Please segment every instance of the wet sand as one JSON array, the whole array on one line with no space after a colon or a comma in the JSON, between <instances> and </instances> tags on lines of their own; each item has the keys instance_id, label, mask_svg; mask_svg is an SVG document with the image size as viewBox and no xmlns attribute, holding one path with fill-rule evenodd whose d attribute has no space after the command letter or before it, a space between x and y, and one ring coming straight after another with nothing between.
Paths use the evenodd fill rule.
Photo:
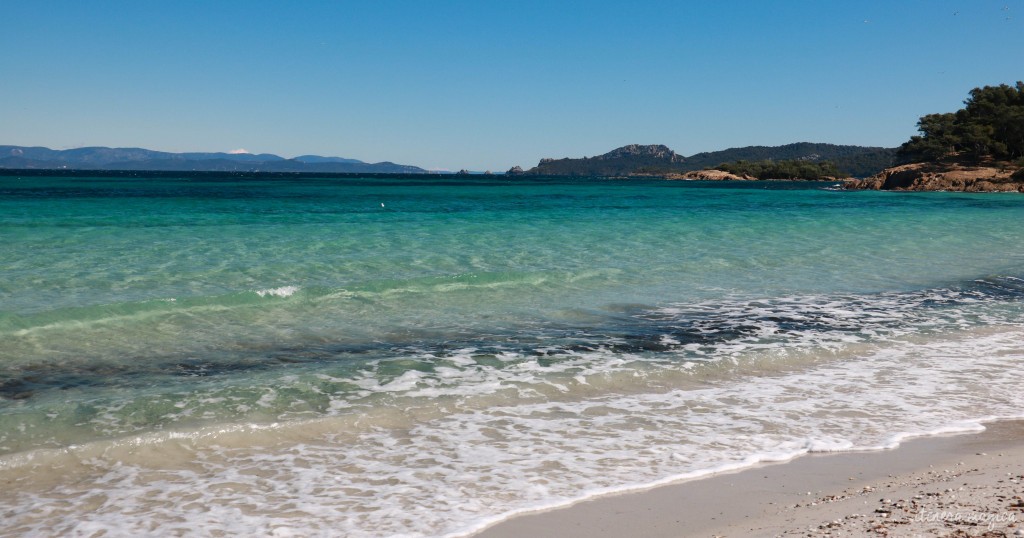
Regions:
<instances>
[{"instance_id":1,"label":"wet sand","mask_svg":"<svg viewBox=\"0 0 1024 538\"><path fill-rule=\"evenodd\" d=\"M784 463L768 464L639 492L597 498L562 509L522 515L500 523L475 535L481 538L544 537L730 537L803 536L883 536L894 537L959 536L1024 536L1024 420L989 423L983 433L908 439L896 449L883 451L808 455Z\"/></svg>"}]
</instances>

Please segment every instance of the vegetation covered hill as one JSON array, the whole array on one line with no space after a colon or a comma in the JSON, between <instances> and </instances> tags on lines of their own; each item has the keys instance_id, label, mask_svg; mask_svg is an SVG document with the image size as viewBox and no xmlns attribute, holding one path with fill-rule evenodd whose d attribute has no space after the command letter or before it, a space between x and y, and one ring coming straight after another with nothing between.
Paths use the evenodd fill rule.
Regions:
<instances>
[{"instance_id":1,"label":"vegetation covered hill","mask_svg":"<svg viewBox=\"0 0 1024 538\"><path fill-rule=\"evenodd\" d=\"M687 157L682 157L663 145L644 146L636 145L625 146L600 156L577 159L544 159L536 166L525 173L535 175L618 176L637 174L663 174L680 173L718 167L724 163L771 161L802 161L810 163L833 163L838 173L829 175L850 175L864 177L878 172L894 163L895 149L891 148L834 145L803 142L781 146L755 146L700 153Z\"/></svg>"},{"instance_id":2,"label":"vegetation covered hill","mask_svg":"<svg viewBox=\"0 0 1024 538\"><path fill-rule=\"evenodd\" d=\"M582 176L623 176L637 173L652 172L666 172L686 170L684 159L664 145L641 145L633 144L618 148L605 154L593 157L553 159L549 158L542 159L538 165L524 173L531 175Z\"/></svg>"},{"instance_id":3,"label":"vegetation covered hill","mask_svg":"<svg viewBox=\"0 0 1024 538\"><path fill-rule=\"evenodd\" d=\"M718 168L719 164L740 161L787 161L832 162L840 174L862 177L874 174L895 163L896 148L871 147L801 142L776 147L756 146L733 148L715 152L699 153L687 158L687 163L696 169L707 168Z\"/></svg>"},{"instance_id":4,"label":"vegetation covered hill","mask_svg":"<svg viewBox=\"0 0 1024 538\"><path fill-rule=\"evenodd\" d=\"M814 162L805 160L765 161L741 161L719 165L713 168L739 176L748 176L759 180L774 179L790 179L813 180L833 179L846 176L840 173L835 164L829 161Z\"/></svg>"}]
</instances>

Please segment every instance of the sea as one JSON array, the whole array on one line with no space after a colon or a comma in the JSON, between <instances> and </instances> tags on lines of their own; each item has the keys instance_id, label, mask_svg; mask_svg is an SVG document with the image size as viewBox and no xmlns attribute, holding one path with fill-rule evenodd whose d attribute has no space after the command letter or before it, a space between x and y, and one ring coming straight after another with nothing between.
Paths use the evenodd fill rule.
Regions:
<instances>
[{"instance_id":1,"label":"sea","mask_svg":"<svg viewBox=\"0 0 1024 538\"><path fill-rule=\"evenodd\" d=\"M988 421L1024 416L1024 196L1013 194L847 192L828 182L692 182L634 179L503 177L162 177L2 177L0 185L0 536L465 536L517 514L818 452L890 449L909 437L980 431Z\"/></svg>"}]
</instances>

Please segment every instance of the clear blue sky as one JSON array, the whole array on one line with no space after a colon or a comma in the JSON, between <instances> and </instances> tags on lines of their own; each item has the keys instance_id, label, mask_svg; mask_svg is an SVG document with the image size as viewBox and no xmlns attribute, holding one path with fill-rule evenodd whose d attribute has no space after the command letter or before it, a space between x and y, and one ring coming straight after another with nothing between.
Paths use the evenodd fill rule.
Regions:
<instances>
[{"instance_id":1,"label":"clear blue sky","mask_svg":"<svg viewBox=\"0 0 1024 538\"><path fill-rule=\"evenodd\" d=\"M592 156L629 143L664 143L683 155L747 145L777 145L800 141L896 146L913 134L919 115L958 109L972 87L1024 80L1024 0L748 1L587 2L533 1L217 1L0 1L0 144L39 145L60 149L84 146L136 146L169 151L226 151L240 148L290 157L308 153L449 169L504 170L514 165L534 166L541 157Z\"/></svg>"}]
</instances>

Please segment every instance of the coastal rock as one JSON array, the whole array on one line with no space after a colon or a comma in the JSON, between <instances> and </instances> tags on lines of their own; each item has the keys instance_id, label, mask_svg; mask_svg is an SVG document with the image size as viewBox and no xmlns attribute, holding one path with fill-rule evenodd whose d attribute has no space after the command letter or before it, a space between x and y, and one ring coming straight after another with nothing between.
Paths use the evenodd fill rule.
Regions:
<instances>
[{"instance_id":1,"label":"coastal rock","mask_svg":"<svg viewBox=\"0 0 1024 538\"><path fill-rule=\"evenodd\" d=\"M1019 171L1004 163L990 163L975 164L949 163L915 163L889 168L876 175L863 179L848 180L843 187L850 190L940 191L979 192L1024 192L1024 182Z\"/></svg>"},{"instance_id":2,"label":"coastal rock","mask_svg":"<svg viewBox=\"0 0 1024 538\"><path fill-rule=\"evenodd\" d=\"M688 172L681 174L670 174L665 176L666 179L681 180L723 181L738 180L753 180L757 179L748 175L738 175L720 170L708 169Z\"/></svg>"},{"instance_id":3,"label":"coastal rock","mask_svg":"<svg viewBox=\"0 0 1024 538\"><path fill-rule=\"evenodd\" d=\"M513 167L506 172L506 175L520 175L524 174L524 172L522 168L518 165Z\"/></svg>"}]
</instances>

